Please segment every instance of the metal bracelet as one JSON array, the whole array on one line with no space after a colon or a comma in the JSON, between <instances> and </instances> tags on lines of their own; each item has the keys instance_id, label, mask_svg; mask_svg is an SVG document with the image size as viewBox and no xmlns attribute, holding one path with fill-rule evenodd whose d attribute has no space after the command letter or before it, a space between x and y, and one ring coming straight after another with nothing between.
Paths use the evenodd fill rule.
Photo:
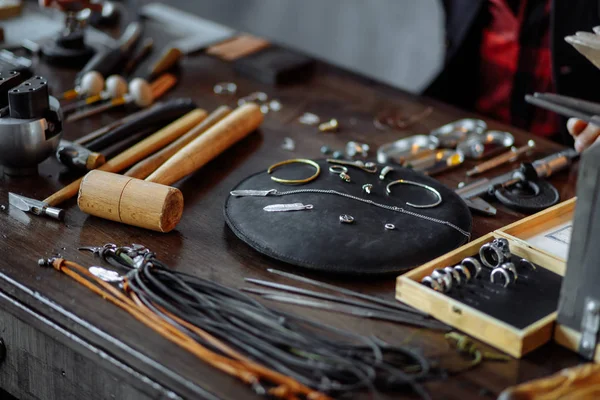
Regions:
<instances>
[{"instance_id":1,"label":"metal bracelet","mask_svg":"<svg viewBox=\"0 0 600 400\"><path fill-rule=\"evenodd\" d=\"M415 208L432 208L438 206L442 201L442 197L440 193L434 188L425 184L408 180L401 179L394 181L390 182L386 187L386 193L391 196L391 187L397 184L407 184L417 186L427 190L435 195L437 199L434 203L422 205L415 204L408 202L406 202L407 205Z\"/></svg>"}]
</instances>

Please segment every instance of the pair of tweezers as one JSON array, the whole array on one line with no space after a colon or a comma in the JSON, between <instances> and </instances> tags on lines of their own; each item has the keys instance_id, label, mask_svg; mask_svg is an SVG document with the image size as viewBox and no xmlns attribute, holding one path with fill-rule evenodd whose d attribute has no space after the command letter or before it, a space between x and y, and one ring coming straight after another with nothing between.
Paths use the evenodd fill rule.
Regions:
<instances>
[{"instance_id":1,"label":"pair of tweezers","mask_svg":"<svg viewBox=\"0 0 600 400\"><path fill-rule=\"evenodd\" d=\"M536 93L533 95L525 95L525 101L531 104L559 114L566 117L574 117L593 124L600 125L600 103L597 103L571 97L556 94L546 93Z\"/></svg>"}]
</instances>

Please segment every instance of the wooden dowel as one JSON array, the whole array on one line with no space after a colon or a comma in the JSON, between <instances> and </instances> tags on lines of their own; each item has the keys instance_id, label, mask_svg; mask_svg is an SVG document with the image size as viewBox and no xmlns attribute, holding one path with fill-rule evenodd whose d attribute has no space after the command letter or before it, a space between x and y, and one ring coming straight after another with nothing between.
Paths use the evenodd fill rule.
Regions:
<instances>
[{"instance_id":1,"label":"wooden dowel","mask_svg":"<svg viewBox=\"0 0 600 400\"><path fill-rule=\"evenodd\" d=\"M179 180L200 168L259 127L263 120L263 115L258 105L251 103L246 103L235 110L204 133L196 138L180 150L153 173L145 179L149 181L169 185Z\"/></svg>"},{"instance_id":2,"label":"wooden dowel","mask_svg":"<svg viewBox=\"0 0 600 400\"><path fill-rule=\"evenodd\" d=\"M157 151L171 143L206 118L207 112L201 109L197 109L192 111L121 153L98 168L100 170L110 172L119 172L129 167L149 155ZM55 206L77 195L82 179L81 178L64 187L43 201L51 206Z\"/></svg>"},{"instance_id":3,"label":"wooden dowel","mask_svg":"<svg viewBox=\"0 0 600 400\"><path fill-rule=\"evenodd\" d=\"M206 131L230 113L231 109L226 106L221 106L214 111L204 120L198 125L169 145L158 152L150 156L139 162L126 172L124 175L140 179L144 179L151 174L178 151L197 137Z\"/></svg>"}]
</instances>

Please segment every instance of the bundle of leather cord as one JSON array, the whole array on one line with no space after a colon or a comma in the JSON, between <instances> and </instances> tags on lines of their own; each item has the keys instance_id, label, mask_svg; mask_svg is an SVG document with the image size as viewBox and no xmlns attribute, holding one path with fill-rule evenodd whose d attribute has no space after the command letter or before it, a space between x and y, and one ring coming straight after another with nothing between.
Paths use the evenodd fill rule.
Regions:
<instances>
[{"instance_id":1,"label":"bundle of leather cord","mask_svg":"<svg viewBox=\"0 0 600 400\"><path fill-rule=\"evenodd\" d=\"M257 393L288 399L325 399L362 390L401 391L411 390L424 399L430 398L419 382L440 376L432 370L430 361L415 350L402 346L391 346L375 338L362 336L284 312L268 308L240 291L208 280L168 269L153 253L141 246L121 247L107 245L102 247L87 248L116 268L127 271L123 276L98 267L86 268L73 262L58 258L40 261L40 265L51 265L112 303L122 308L144 324L216 368L235 377L252 386Z\"/></svg>"}]
</instances>

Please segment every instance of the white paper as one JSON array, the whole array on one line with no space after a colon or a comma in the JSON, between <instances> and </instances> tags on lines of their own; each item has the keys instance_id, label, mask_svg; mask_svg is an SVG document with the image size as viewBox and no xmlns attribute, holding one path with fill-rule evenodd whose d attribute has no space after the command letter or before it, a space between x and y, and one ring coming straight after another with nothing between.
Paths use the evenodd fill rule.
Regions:
<instances>
[{"instance_id":1,"label":"white paper","mask_svg":"<svg viewBox=\"0 0 600 400\"><path fill-rule=\"evenodd\" d=\"M533 237L527 239L528 243L538 248L556 256L557 256L566 261L567 260L571 237L572 231L572 220L544 231Z\"/></svg>"}]
</instances>

